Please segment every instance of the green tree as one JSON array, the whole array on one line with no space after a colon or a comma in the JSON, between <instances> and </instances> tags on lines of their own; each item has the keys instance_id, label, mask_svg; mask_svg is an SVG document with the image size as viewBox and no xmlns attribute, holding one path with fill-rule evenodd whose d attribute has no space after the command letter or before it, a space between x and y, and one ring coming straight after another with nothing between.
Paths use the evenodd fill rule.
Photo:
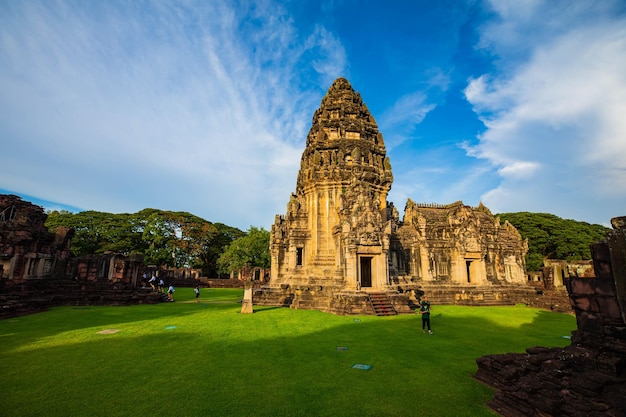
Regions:
<instances>
[{"instance_id":1,"label":"green tree","mask_svg":"<svg viewBox=\"0 0 626 417\"><path fill-rule=\"evenodd\" d=\"M72 255L79 256L102 253L109 251L125 254L137 253L144 255L144 263L162 266L187 267L202 268L204 276L217 276L218 271L217 261L224 250L235 239L246 234L240 230L220 223L214 224L187 212L173 212L149 208L134 214L115 214L92 211L87 211L74 214L68 211L49 211L46 225L52 232L61 226L74 228L75 234L71 246Z\"/></svg>"},{"instance_id":2,"label":"green tree","mask_svg":"<svg viewBox=\"0 0 626 417\"><path fill-rule=\"evenodd\" d=\"M147 217L142 231L142 241L147 245L144 255L144 262L149 265L164 266L176 266L176 247L175 243L176 239L176 224L161 212L154 212Z\"/></svg>"},{"instance_id":3,"label":"green tree","mask_svg":"<svg viewBox=\"0 0 626 417\"><path fill-rule=\"evenodd\" d=\"M271 260L269 251L270 233L264 229L251 226L246 235L235 240L229 245L221 255L218 261L219 270L222 272L227 272L239 270L246 264L251 267L270 267Z\"/></svg>"},{"instance_id":4,"label":"green tree","mask_svg":"<svg viewBox=\"0 0 626 417\"><path fill-rule=\"evenodd\" d=\"M608 228L600 225L561 218L552 214L542 213L517 212L498 214L502 222L507 220L516 227L524 239L528 239L529 249L526 259L527 270L538 270L542 267L544 258L559 259L571 261L591 259L590 245L604 239Z\"/></svg>"},{"instance_id":5,"label":"green tree","mask_svg":"<svg viewBox=\"0 0 626 417\"><path fill-rule=\"evenodd\" d=\"M214 225L217 229L217 234L212 234L210 240L205 238L202 242L203 246L202 251L202 258L203 272L205 276L214 277L218 276L220 271L218 264L218 260L227 247L236 239L245 236L246 233L236 228L219 223L215 223Z\"/></svg>"},{"instance_id":6,"label":"green tree","mask_svg":"<svg viewBox=\"0 0 626 417\"><path fill-rule=\"evenodd\" d=\"M71 251L74 256L103 253L109 251L126 254L143 252L140 237L133 230L130 214L115 215L94 211L86 211L74 214L68 211L53 211L48 213L46 224L49 230L54 231L61 226L74 228L75 234L72 240Z\"/></svg>"}]
</instances>

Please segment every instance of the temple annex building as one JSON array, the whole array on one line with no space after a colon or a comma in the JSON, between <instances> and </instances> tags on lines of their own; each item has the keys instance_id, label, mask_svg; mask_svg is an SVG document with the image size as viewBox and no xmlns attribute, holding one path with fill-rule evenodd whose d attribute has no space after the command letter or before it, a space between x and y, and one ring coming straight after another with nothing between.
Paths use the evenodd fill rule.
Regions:
<instances>
[{"instance_id":1,"label":"temple annex building","mask_svg":"<svg viewBox=\"0 0 626 417\"><path fill-rule=\"evenodd\" d=\"M387 199L393 180L391 163L387 155L382 133L361 97L345 78L338 78L331 86L314 115L302 157L295 190L288 202L286 215L277 215L271 230L271 280L254 294L254 304L277 305L314 309L340 314L386 314L409 313L419 297L425 293L435 303L489 305L523 303L536 290L526 285L525 257L528 247L516 229L506 221L503 226L482 204L472 208L460 202L445 205L417 203L407 200L402 221L397 210Z\"/></svg>"}]
</instances>

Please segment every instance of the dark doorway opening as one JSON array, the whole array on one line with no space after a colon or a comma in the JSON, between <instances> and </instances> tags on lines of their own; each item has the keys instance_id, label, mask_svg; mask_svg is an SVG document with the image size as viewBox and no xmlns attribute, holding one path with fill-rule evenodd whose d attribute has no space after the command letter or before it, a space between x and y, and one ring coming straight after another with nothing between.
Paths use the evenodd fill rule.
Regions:
<instances>
[{"instance_id":1,"label":"dark doorway opening","mask_svg":"<svg viewBox=\"0 0 626 417\"><path fill-rule=\"evenodd\" d=\"M372 269L371 265L372 261L372 257L360 257L360 273L361 287L372 287Z\"/></svg>"},{"instance_id":2,"label":"dark doorway opening","mask_svg":"<svg viewBox=\"0 0 626 417\"><path fill-rule=\"evenodd\" d=\"M302 266L303 264L303 248L296 248L296 266Z\"/></svg>"}]
</instances>

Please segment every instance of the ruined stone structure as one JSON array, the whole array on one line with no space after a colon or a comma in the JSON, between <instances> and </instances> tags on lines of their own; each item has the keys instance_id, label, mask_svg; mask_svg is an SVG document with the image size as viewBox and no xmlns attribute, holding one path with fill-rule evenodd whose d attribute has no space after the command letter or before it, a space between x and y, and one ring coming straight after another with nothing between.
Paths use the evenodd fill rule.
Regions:
<instances>
[{"instance_id":1,"label":"ruined stone structure","mask_svg":"<svg viewBox=\"0 0 626 417\"><path fill-rule=\"evenodd\" d=\"M0 279L18 283L29 279L50 277L64 272L70 255L70 245L73 231L66 228L60 228L54 233L50 233L45 225L47 217L42 208L24 200L17 196L0 194Z\"/></svg>"},{"instance_id":2,"label":"ruined stone structure","mask_svg":"<svg viewBox=\"0 0 626 417\"><path fill-rule=\"evenodd\" d=\"M434 285L443 290L434 301L470 303L509 303L511 290L494 291L494 286L522 287L526 281L524 258L527 248L516 229L506 222L502 227L485 207L471 208L459 202L448 205L420 205L408 200L402 223L395 207L386 200L393 180L390 160L387 156L383 136L368 108L346 79L340 78L333 83L314 115L302 157L295 192L288 203L286 215L276 217L271 233L270 247L272 264L270 284L255 292L255 303L317 309L342 314L378 313L377 304L383 304L380 310L387 312L411 312L411 302L427 287ZM371 301L374 294L378 302Z\"/></svg>"},{"instance_id":3,"label":"ruined stone structure","mask_svg":"<svg viewBox=\"0 0 626 417\"><path fill-rule=\"evenodd\" d=\"M608 232L605 241L591 246L595 277L590 278L572 276L565 279L570 302L576 314L577 328L572 334L572 344L563 348L536 347L527 349L525 353L514 353L487 356L477 359L478 369L475 378L497 389L494 397L488 405L505 417L528 417L551 416L574 417L626 417L626 217L612 219L614 230Z\"/></svg>"},{"instance_id":4,"label":"ruined stone structure","mask_svg":"<svg viewBox=\"0 0 626 417\"><path fill-rule=\"evenodd\" d=\"M410 288L418 282L420 288L431 296L439 296L441 302L468 302L482 304L499 304L516 299L512 294L520 289L522 298L529 292L526 287L525 258L528 248L517 230L508 221L503 224L482 204L475 208L468 207L459 201L448 205L428 204L417 204L408 199L402 222L397 230L390 261L392 280L402 288Z\"/></svg>"},{"instance_id":5,"label":"ruined stone structure","mask_svg":"<svg viewBox=\"0 0 626 417\"><path fill-rule=\"evenodd\" d=\"M72 258L69 263L67 275L75 280L86 281L97 281L127 284L132 287L140 286L140 277L144 269L143 256L135 254L129 256L113 253L106 253L102 254L94 254L77 258Z\"/></svg>"},{"instance_id":6,"label":"ruined stone structure","mask_svg":"<svg viewBox=\"0 0 626 417\"><path fill-rule=\"evenodd\" d=\"M159 302L159 296L135 287L143 267L143 261L140 256L126 256L109 253L76 258L70 256L70 247L73 230L66 228L58 228L55 233L50 233L45 224L47 217L42 207L24 201L18 196L0 194L0 319L40 311L54 305L121 305Z\"/></svg>"}]
</instances>

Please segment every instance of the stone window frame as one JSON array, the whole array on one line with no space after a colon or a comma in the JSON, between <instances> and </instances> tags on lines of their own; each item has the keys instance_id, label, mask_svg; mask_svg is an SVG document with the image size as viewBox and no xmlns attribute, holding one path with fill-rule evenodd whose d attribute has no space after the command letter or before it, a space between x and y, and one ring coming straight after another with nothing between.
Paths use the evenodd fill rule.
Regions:
<instances>
[{"instance_id":1,"label":"stone window frame","mask_svg":"<svg viewBox=\"0 0 626 417\"><path fill-rule=\"evenodd\" d=\"M42 258L41 261L42 261L41 272L42 276L50 276L52 272L53 260L50 258Z\"/></svg>"},{"instance_id":2,"label":"stone window frame","mask_svg":"<svg viewBox=\"0 0 626 417\"><path fill-rule=\"evenodd\" d=\"M440 259L436 261L437 271L437 276L448 276L449 272L448 264L447 260L444 259Z\"/></svg>"},{"instance_id":3,"label":"stone window frame","mask_svg":"<svg viewBox=\"0 0 626 417\"><path fill-rule=\"evenodd\" d=\"M39 260L36 256L32 255L30 256L26 256L27 261L26 270L26 276L29 277L36 277L38 276L38 272Z\"/></svg>"}]
</instances>

